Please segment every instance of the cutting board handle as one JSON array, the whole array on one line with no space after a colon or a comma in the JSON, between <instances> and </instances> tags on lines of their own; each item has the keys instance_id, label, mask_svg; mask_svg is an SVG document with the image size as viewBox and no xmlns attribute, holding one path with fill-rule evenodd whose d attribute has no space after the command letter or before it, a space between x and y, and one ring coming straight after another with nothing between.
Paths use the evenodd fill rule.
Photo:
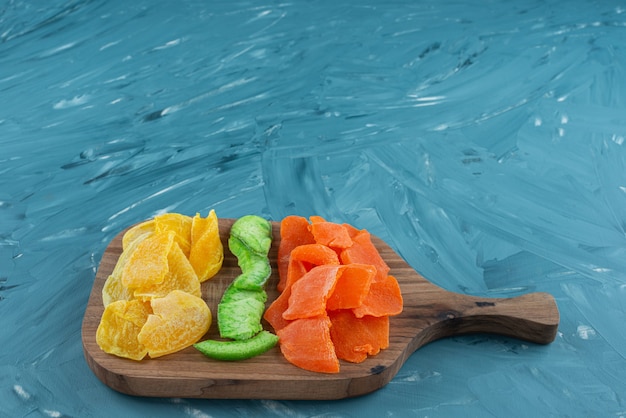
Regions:
<instances>
[{"instance_id":1,"label":"cutting board handle","mask_svg":"<svg viewBox=\"0 0 626 418\"><path fill-rule=\"evenodd\" d=\"M425 330L430 336L429 341L449 336L473 333L493 333L517 338L539 344L548 344L555 339L559 322L559 312L554 298L548 293L537 292L511 298L483 298L444 291L442 298L445 302L438 305L436 316L431 323L430 330Z\"/></svg>"}]
</instances>

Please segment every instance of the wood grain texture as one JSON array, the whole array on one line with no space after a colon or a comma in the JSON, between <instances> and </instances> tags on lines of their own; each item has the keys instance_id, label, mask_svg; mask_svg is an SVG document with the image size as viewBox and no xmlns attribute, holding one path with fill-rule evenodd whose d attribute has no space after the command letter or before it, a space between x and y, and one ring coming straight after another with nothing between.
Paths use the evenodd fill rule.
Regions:
<instances>
[{"instance_id":1,"label":"wood grain texture","mask_svg":"<svg viewBox=\"0 0 626 418\"><path fill-rule=\"evenodd\" d=\"M459 294L447 291L429 282L415 271L383 241L372 235L373 241L400 284L404 300L403 313L390 319L390 347L360 364L341 362L341 371L337 374L321 374L303 370L287 363L277 346L264 355L238 362L221 362L207 358L192 347L164 357L136 362L104 353L96 343L95 334L104 309L101 294L105 280L112 271L121 252L122 231L111 242L102 257L85 313L82 326L82 339L85 358L92 371L104 384L120 392L135 396L236 399L339 399L367 394L384 386L394 377L410 355L425 344L441 338L468 333L493 333L517 338L540 344L547 344L554 340L559 322L559 312L552 296L545 293L533 293L514 298L484 298ZM218 302L227 286L240 272L236 258L228 252L227 239L233 219L220 219L220 233L226 251L222 269L215 277L203 284L203 297L215 316ZM268 304L277 297L276 284L278 279L275 261L280 238L278 223L273 223L274 240L269 256L272 261L273 273L267 284ZM215 319L205 338L214 338L218 335Z\"/></svg>"}]
</instances>

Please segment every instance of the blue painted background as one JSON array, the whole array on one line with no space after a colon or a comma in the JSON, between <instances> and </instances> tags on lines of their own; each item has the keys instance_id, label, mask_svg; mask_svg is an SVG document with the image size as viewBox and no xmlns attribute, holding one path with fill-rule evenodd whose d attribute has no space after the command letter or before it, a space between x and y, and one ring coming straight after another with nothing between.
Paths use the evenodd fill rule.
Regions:
<instances>
[{"instance_id":1,"label":"blue painted background","mask_svg":"<svg viewBox=\"0 0 626 418\"><path fill-rule=\"evenodd\" d=\"M266 415L287 417L522 416L626 416L626 2L613 0L534 1L472 0L381 1L175 1L1 0L0 5L0 417L188 416L203 417ZM289 214L316 215L366 228L384 239L418 271L447 290L483 296L513 296L532 291L547 291L556 297L562 317L556 342L541 346L496 336L476 335L438 341L417 351L390 384L369 396L333 402L198 400L131 398L108 389L91 372L83 359L80 326L99 260L108 242L124 227L162 212L206 213L213 207L221 218L255 213L277 221Z\"/></svg>"}]
</instances>

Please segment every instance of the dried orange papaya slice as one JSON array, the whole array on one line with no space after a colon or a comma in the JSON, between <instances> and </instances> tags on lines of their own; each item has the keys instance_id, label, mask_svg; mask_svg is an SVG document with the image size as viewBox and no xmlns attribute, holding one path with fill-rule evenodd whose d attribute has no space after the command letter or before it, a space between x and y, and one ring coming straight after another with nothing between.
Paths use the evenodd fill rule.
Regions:
<instances>
[{"instance_id":1,"label":"dried orange papaya slice","mask_svg":"<svg viewBox=\"0 0 626 418\"><path fill-rule=\"evenodd\" d=\"M306 370L328 373L339 373L339 361L336 355L330 334L331 321L325 314L321 316L299 319L293 321L281 329L277 331L280 343L280 350L288 361L297 366Z\"/></svg>"},{"instance_id":2,"label":"dried orange papaya slice","mask_svg":"<svg viewBox=\"0 0 626 418\"><path fill-rule=\"evenodd\" d=\"M340 270L335 288L327 301L326 306L327 310L332 310L356 308L362 305L369 293L370 289L371 283L376 273L376 269L373 265L352 263L354 264L343 265Z\"/></svg>"},{"instance_id":3,"label":"dried orange papaya slice","mask_svg":"<svg viewBox=\"0 0 626 418\"><path fill-rule=\"evenodd\" d=\"M289 306L289 298L291 294L291 288L286 288L266 309L262 317L271 325L275 332L283 328L293 321L283 318L283 313Z\"/></svg>"},{"instance_id":4,"label":"dried orange papaya slice","mask_svg":"<svg viewBox=\"0 0 626 418\"><path fill-rule=\"evenodd\" d=\"M224 256L223 245L220 239L218 219L214 210L211 210L206 218L202 218L198 213L192 218L191 229L191 244L189 256L189 260L195 271L201 283L211 278L221 269Z\"/></svg>"},{"instance_id":5,"label":"dried orange papaya slice","mask_svg":"<svg viewBox=\"0 0 626 418\"><path fill-rule=\"evenodd\" d=\"M151 313L151 309L149 304L136 300L120 300L108 304L104 311L99 325L96 332L96 339L97 343L104 352L118 356L135 360L140 360L144 358L148 351L146 347L138 341L138 335Z\"/></svg>"},{"instance_id":6,"label":"dried orange papaya slice","mask_svg":"<svg viewBox=\"0 0 626 418\"><path fill-rule=\"evenodd\" d=\"M279 276L279 282L277 286L278 291L283 292L286 286L287 274L290 259L291 251L300 245L316 243L309 229L309 223L307 219L303 217L295 215L291 215L282 219L280 226L280 234L281 238L278 250L277 259L277 264Z\"/></svg>"},{"instance_id":7,"label":"dried orange papaya slice","mask_svg":"<svg viewBox=\"0 0 626 418\"><path fill-rule=\"evenodd\" d=\"M329 312L329 317L331 321L330 333L337 357L340 359L355 363L359 363L365 360L368 355L375 355L389 346L389 316L374 317L369 315L358 319L350 310L338 310Z\"/></svg>"},{"instance_id":8,"label":"dried orange papaya slice","mask_svg":"<svg viewBox=\"0 0 626 418\"><path fill-rule=\"evenodd\" d=\"M291 251L287 273L287 278L282 291L291 286L307 272L316 266L323 265L340 265L337 253L331 248L321 244L314 243L299 245Z\"/></svg>"},{"instance_id":9,"label":"dried orange papaya slice","mask_svg":"<svg viewBox=\"0 0 626 418\"><path fill-rule=\"evenodd\" d=\"M149 356L154 358L173 353L187 347L199 341L208 330L212 321L211 311L203 299L180 290L174 290L164 297L151 299L150 303L153 313L149 315L137 337L138 342L145 347Z\"/></svg>"},{"instance_id":10,"label":"dried orange papaya slice","mask_svg":"<svg viewBox=\"0 0 626 418\"><path fill-rule=\"evenodd\" d=\"M375 266L378 271L373 281L384 281L390 269L371 240L371 235L366 229L361 230L352 237L353 245L342 250L340 254L340 259L343 264L357 263L370 264Z\"/></svg>"},{"instance_id":11,"label":"dried orange papaya slice","mask_svg":"<svg viewBox=\"0 0 626 418\"><path fill-rule=\"evenodd\" d=\"M374 281L371 283L370 290L360 306L353 309L354 314L358 319L367 315L376 317L387 316L394 316L400 314L403 309L403 297L398 283L395 276L387 275L383 281Z\"/></svg>"},{"instance_id":12,"label":"dried orange papaya slice","mask_svg":"<svg viewBox=\"0 0 626 418\"><path fill-rule=\"evenodd\" d=\"M282 315L285 320L293 320L301 318L307 318L326 314L326 302L332 293L336 285L338 272L341 266L337 265L321 265L313 268L303 276L290 287L291 292L288 303L288 308L284 311Z\"/></svg>"},{"instance_id":13,"label":"dried orange papaya slice","mask_svg":"<svg viewBox=\"0 0 626 418\"><path fill-rule=\"evenodd\" d=\"M324 221L317 221L310 224L309 228L316 242L327 246L333 248L339 249L348 248L353 245L348 229L342 224Z\"/></svg>"}]
</instances>

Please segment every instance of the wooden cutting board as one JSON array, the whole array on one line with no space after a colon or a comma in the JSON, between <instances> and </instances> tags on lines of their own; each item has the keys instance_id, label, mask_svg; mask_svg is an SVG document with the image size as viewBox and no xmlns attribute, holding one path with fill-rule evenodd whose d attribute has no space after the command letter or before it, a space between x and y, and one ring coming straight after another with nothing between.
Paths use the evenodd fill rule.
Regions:
<instances>
[{"instance_id":1,"label":"wooden cutting board","mask_svg":"<svg viewBox=\"0 0 626 418\"><path fill-rule=\"evenodd\" d=\"M122 250L123 231L111 241L103 254L84 316L82 327L82 339L85 358L90 368L102 382L116 391L135 396L162 397L241 399L309 399L324 400L352 397L369 393L383 387L394 377L410 355L424 345L440 338L469 333L493 333L517 338L540 344L547 344L554 340L559 322L559 314L554 298L547 293L534 293L512 298L499 299L468 296L447 291L429 282L414 270L382 240L372 235L372 240L391 269L390 273L396 277L400 285L404 300L403 313L390 319L390 347L358 364L341 361L341 371L337 374L321 374L300 369L285 360L278 346L261 356L238 362L221 362L207 358L192 347L164 357L136 362L104 353L97 345L95 335L104 308L101 293L106 279L112 271ZM205 338L218 338L216 320L217 304L227 286L240 272L236 258L228 251L227 240L233 219L219 219L220 231L225 250L223 267L217 275L203 284L203 297L212 311L215 319ZM267 284L268 304L277 297L276 284L278 280L276 264L277 250L280 241L279 224L273 222L273 241L269 256L272 261L273 273ZM272 330L266 323L265 329Z\"/></svg>"}]
</instances>

